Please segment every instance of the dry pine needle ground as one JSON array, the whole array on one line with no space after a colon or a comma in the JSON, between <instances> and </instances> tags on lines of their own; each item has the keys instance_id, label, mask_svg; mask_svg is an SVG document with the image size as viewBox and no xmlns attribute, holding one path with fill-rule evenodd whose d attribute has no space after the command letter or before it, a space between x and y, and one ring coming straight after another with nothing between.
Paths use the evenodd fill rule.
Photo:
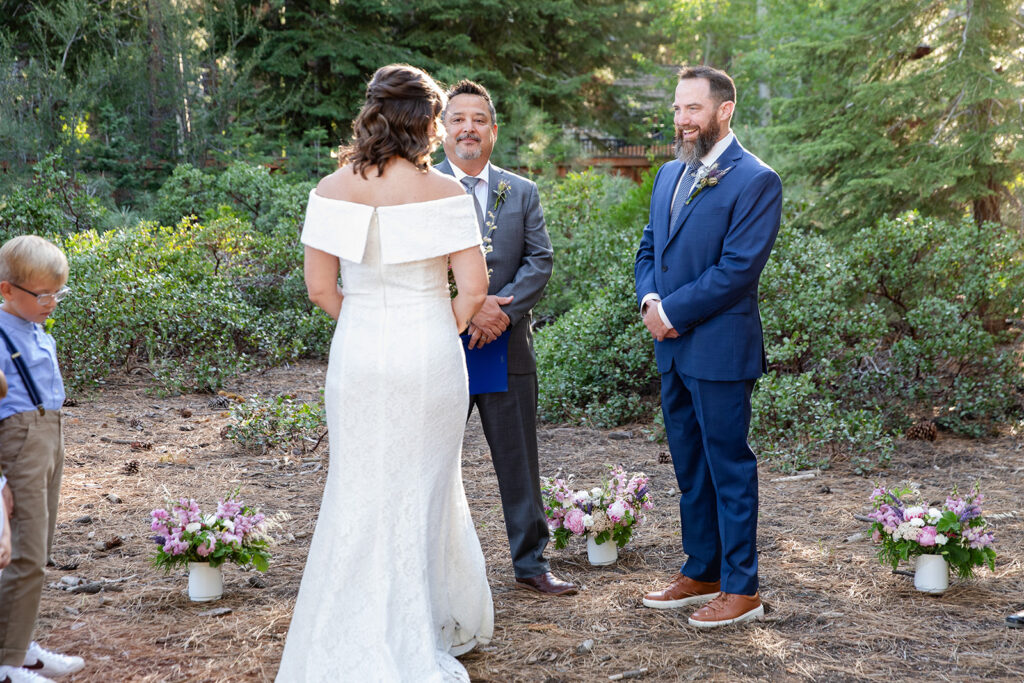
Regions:
<instances>
[{"instance_id":1,"label":"dry pine needle ground","mask_svg":"<svg viewBox=\"0 0 1024 683\"><path fill-rule=\"evenodd\" d=\"M977 478L987 496L986 514L1005 513L996 522L998 560L995 571L981 570L973 581L952 580L951 590L939 598L915 592L911 579L878 564L864 524L852 517L867 512L872 480L856 476L841 462L810 480L775 482L780 476L762 465L759 539L762 591L768 610L766 623L702 632L686 626L687 611L654 611L641 606L642 593L661 586L680 564L678 516L671 465L658 462L665 445L648 442L639 428L628 439L612 439L603 431L544 425L539 436L542 474L574 473L581 485L596 484L608 462L649 473L657 507L612 567L590 568L582 541L548 553L555 573L580 583L579 596L546 600L514 588L497 487L477 418L469 424L463 456L465 486L487 559L497 614L494 642L462 658L475 681L603 681L611 675L646 669L641 680L792 680L797 681L1024 680L1024 631L1004 627L1005 614L1024 608L1024 463L1021 440L1011 435L984 441L964 441L941 435L936 442L904 442L890 469L875 476L889 484L917 481L925 495L939 500L953 485L968 486ZM244 454L219 434L228 421L223 407L210 406L208 395L157 399L128 377L66 411L67 458L52 568L47 568L47 585L72 575L91 582L107 581L98 594L45 589L36 636L44 645L87 658L87 667L69 681L271 681L279 661L326 474L326 440L313 455L286 460ZM225 598L212 604L188 601L185 572L162 573L149 565L148 513L170 496L191 495L207 506L239 485L244 499L269 512L291 517L277 530L273 564L266 575L225 567ZM228 389L241 395L287 393L309 400L318 396L325 366L311 363L245 376Z\"/></svg>"}]
</instances>

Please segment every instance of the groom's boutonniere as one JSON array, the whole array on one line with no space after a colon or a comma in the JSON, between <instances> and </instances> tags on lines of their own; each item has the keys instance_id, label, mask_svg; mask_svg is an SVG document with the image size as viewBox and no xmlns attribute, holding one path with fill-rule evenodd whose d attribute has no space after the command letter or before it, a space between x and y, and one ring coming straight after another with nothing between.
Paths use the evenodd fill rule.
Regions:
<instances>
[{"instance_id":1,"label":"groom's boutonniere","mask_svg":"<svg viewBox=\"0 0 1024 683\"><path fill-rule=\"evenodd\" d=\"M688 204L706 187L713 187L734 167L730 167L723 170L718 169L718 163L714 162L708 169L697 181L685 203Z\"/></svg>"},{"instance_id":2,"label":"groom's boutonniere","mask_svg":"<svg viewBox=\"0 0 1024 683\"><path fill-rule=\"evenodd\" d=\"M493 210L497 210L500 205L507 199L508 193L511 188L510 182L502 180L494 191L495 197L493 208Z\"/></svg>"}]
</instances>

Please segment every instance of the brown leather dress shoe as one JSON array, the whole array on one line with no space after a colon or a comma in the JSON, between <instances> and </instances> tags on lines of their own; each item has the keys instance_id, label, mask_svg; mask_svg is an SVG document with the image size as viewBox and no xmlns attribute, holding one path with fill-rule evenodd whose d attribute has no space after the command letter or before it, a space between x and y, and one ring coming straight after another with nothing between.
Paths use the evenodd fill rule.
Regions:
<instances>
[{"instance_id":1,"label":"brown leather dress shoe","mask_svg":"<svg viewBox=\"0 0 1024 683\"><path fill-rule=\"evenodd\" d=\"M697 581L678 572L666 589L646 594L643 599L643 604L648 607L659 609L669 609L704 603L719 595L720 581L709 582Z\"/></svg>"},{"instance_id":2,"label":"brown leather dress shoe","mask_svg":"<svg viewBox=\"0 0 1024 683\"><path fill-rule=\"evenodd\" d=\"M721 593L718 597L695 612L688 620L689 624L701 628L710 628L732 624L737 624L753 620L761 620L764 616L764 609L758 594L750 596L735 594Z\"/></svg>"},{"instance_id":3,"label":"brown leather dress shoe","mask_svg":"<svg viewBox=\"0 0 1024 683\"><path fill-rule=\"evenodd\" d=\"M543 574L537 576L525 578L516 578L516 586L528 590L547 595L559 596L576 594L578 590L576 585L570 582L560 580L549 571Z\"/></svg>"}]
</instances>

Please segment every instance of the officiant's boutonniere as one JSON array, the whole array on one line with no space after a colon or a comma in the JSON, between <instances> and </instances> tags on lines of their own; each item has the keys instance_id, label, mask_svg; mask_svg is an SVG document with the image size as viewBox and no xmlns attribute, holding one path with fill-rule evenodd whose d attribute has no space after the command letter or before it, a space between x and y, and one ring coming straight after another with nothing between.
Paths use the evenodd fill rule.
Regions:
<instances>
[{"instance_id":1,"label":"officiant's boutonniere","mask_svg":"<svg viewBox=\"0 0 1024 683\"><path fill-rule=\"evenodd\" d=\"M718 169L718 164L716 161L697 182L686 201L685 204L689 204L705 187L715 187L719 182L733 167L730 167L723 170Z\"/></svg>"},{"instance_id":2,"label":"officiant's boutonniere","mask_svg":"<svg viewBox=\"0 0 1024 683\"><path fill-rule=\"evenodd\" d=\"M493 210L497 210L500 205L507 199L508 193L511 188L510 182L502 180L494 191L495 198Z\"/></svg>"}]
</instances>

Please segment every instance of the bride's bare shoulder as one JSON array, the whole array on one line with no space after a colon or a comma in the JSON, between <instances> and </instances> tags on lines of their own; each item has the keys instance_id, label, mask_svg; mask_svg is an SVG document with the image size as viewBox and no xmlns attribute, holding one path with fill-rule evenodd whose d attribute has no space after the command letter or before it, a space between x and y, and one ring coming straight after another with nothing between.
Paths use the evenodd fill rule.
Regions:
<instances>
[{"instance_id":1,"label":"bride's bare shoulder","mask_svg":"<svg viewBox=\"0 0 1024 683\"><path fill-rule=\"evenodd\" d=\"M461 194L465 194L465 187L460 184L454 177L443 173L431 167L427 174L426 182L431 192L437 199L457 196Z\"/></svg>"},{"instance_id":2,"label":"bride's bare shoulder","mask_svg":"<svg viewBox=\"0 0 1024 683\"><path fill-rule=\"evenodd\" d=\"M316 194L326 198L335 199L347 199L351 193L359 176L350 166L345 166L324 177L320 180L316 188Z\"/></svg>"}]
</instances>

